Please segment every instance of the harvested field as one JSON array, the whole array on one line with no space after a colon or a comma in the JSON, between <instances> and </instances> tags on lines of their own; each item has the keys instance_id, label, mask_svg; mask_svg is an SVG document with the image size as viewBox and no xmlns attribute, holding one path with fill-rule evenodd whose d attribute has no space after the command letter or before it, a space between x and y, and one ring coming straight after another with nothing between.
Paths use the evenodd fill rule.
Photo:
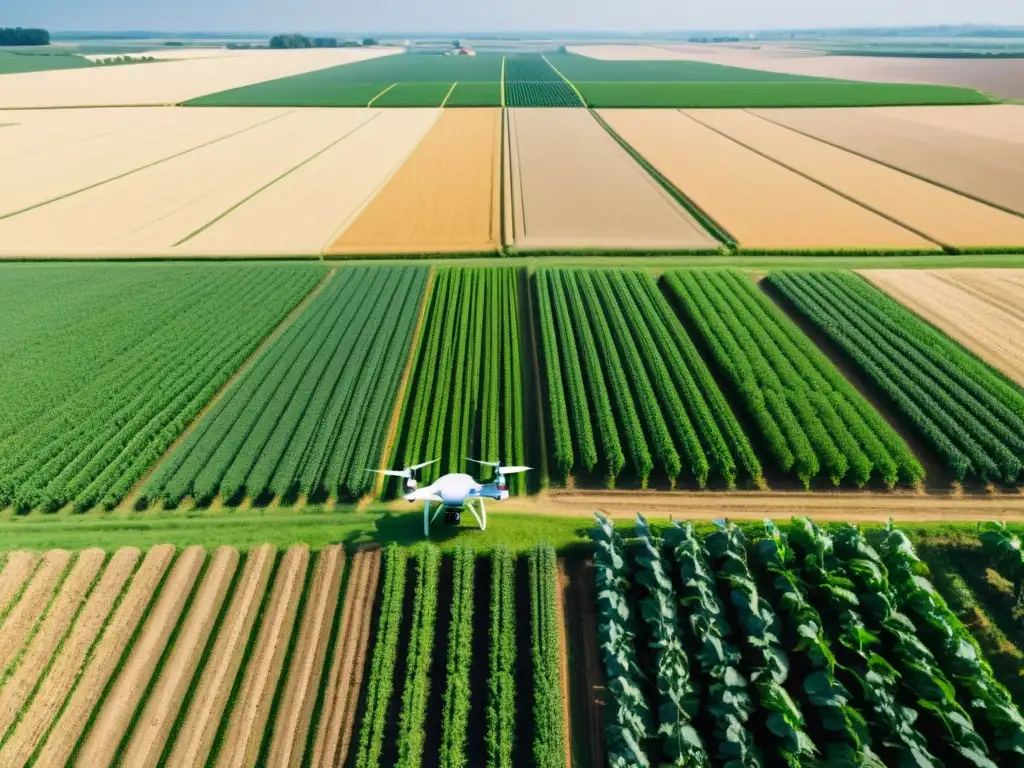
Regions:
<instances>
[{"instance_id":1,"label":"harvested field","mask_svg":"<svg viewBox=\"0 0 1024 768\"><path fill-rule=\"evenodd\" d=\"M287 686L278 709L267 765L285 767L301 765L322 675L335 612L337 607L344 563L344 552L340 546L334 545L322 551L318 556L297 641L286 680Z\"/></svg>"},{"instance_id":2,"label":"harvested field","mask_svg":"<svg viewBox=\"0 0 1024 768\"><path fill-rule=\"evenodd\" d=\"M275 550L271 545L263 545L250 551L233 597L214 643L213 649L200 677L193 687L194 693L189 702L188 710L167 764L176 768L199 768L205 766L251 634L274 566Z\"/></svg>"},{"instance_id":3,"label":"harvested field","mask_svg":"<svg viewBox=\"0 0 1024 768\"><path fill-rule=\"evenodd\" d=\"M881 214L937 243L957 247L1024 246L1024 217L1015 216L875 162L767 121L746 111L732 110L696 110L685 113L691 118L787 168ZM747 184L751 176L743 175L743 185Z\"/></svg>"},{"instance_id":4,"label":"harvested field","mask_svg":"<svg viewBox=\"0 0 1024 768\"><path fill-rule=\"evenodd\" d=\"M329 254L479 251L494 251L500 247L500 178L502 113L500 109L445 110L402 166L355 220L328 249Z\"/></svg>"},{"instance_id":5,"label":"harvested field","mask_svg":"<svg viewBox=\"0 0 1024 768\"><path fill-rule=\"evenodd\" d=\"M16 729L8 735L0 752L0 767L11 768L24 766L50 730L51 725L77 682L93 645L118 601L125 585L132 576L141 554L136 548L122 548L112 557L99 582L91 593L72 630L62 645L59 655L55 658L27 708L23 705L6 710L7 701L4 697L3 719L13 722L20 716ZM147 570L143 577L153 583L154 564L161 558L159 553L147 559Z\"/></svg>"},{"instance_id":6,"label":"harvested field","mask_svg":"<svg viewBox=\"0 0 1024 768\"><path fill-rule=\"evenodd\" d=\"M569 108L526 108L507 110L507 139L512 223L505 236L520 248L712 249L718 245L684 209L617 144L587 111Z\"/></svg>"},{"instance_id":7,"label":"harvested field","mask_svg":"<svg viewBox=\"0 0 1024 768\"><path fill-rule=\"evenodd\" d=\"M91 650L89 659L66 703L62 713L54 725L34 764L54 768L65 766L71 757L109 682L127 651L126 644L132 637L156 594L175 555L175 549L169 545L159 545L151 549L132 580L130 587L104 631L97 645Z\"/></svg>"},{"instance_id":8,"label":"harvested field","mask_svg":"<svg viewBox=\"0 0 1024 768\"><path fill-rule=\"evenodd\" d=\"M927 240L724 137L681 112L673 110L603 110L600 115L631 146L745 248L756 249L926 249L938 247Z\"/></svg>"},{"instance_id":9,"label":"harvested field","mask_svg":"<svg viewBox=\"0 0 1024 768\"><path fill-rule=\"evenodd\" d=\"M958 270L927 271L911 270L867 270L860 273L882 290L959 342L979 357L1024 387L1024 270Z\"/></svg>"},{"instance_id":10,"label":"harvested field","mask_svg":"<svg viewBox=\"0 0 1024 768\"><path fill-rule=\"evenodd\" d=\"M76 758L85 765L111 765L122 740L127 734L128 728L189 599L206 557L204 548L194 545L185 550L177 559L137 639L130 647L130 654L91 724L88 735Z\"/></svg>"},{"instance_id":11,"label":"harvested field","mask_svg":"<svg viewBox=\"0 0 1024 768\"><path fill-rule=\"evenodd\" d=\"M0 243L5 254L168 254L178 244L217 221L226 213L302 165L320 158L378 114L364 110L314 110L270 115L255 127L112 181L0 221ZM236 121L228 110L227 119Z\"/></svg>"},{"instance_id":12,"label":"harvested field","mask_svg":"<svg viewBox=\"0 0 1024 768\"><path fill-rule=\"evenodd\" d=\"M224 739L217 756L216 765L231 768L256 765L271 707L282 671L306 577L310 556L309 547L295 545L286 552L279 565L269 605L263 615L255 644L232 710Z\"/></svg>"},{"instance_id":13,"label":"harvested field","mask_svg":"<svg viewBox=\"0 0 1024 768\"><path fill-rule=\"evenodd\" d=\"M381 550L358 551L352 559L351 571L342 610L338 618L337 637L325 687L323 706L317 725L310 766L314 768L335 768L346 764L352 739L356 711L366 658L369 651L373 609L381 568Z\"/></svg>"},{"instance_id":14,"label":"harvested field","mask_svg":"<svg viewBox=\"0 0 1024 768\"><path fill-rule=\"evenodd\" d=\"M801 109L797 110L756 110L756 114L776 123L965 194L1018 213L1024 213L1024 186L1020 182L1024 169L1024 143L980 136L966 137L962 131L938 126L926 126L871 109L846 110Z\"/></svg>"},{"instance_id":15,"label":"harvested field","mask_svg":"<svg viewBox=\"0 0 1024 768\"><path fill-rule=\"evenodd\" d=\"M1000 105L956 107L900 107L880 108L873 110L877 113L926 126L947 130L954 130L970 136L1024 144L1024 106L1005 104Z\"/></svg>"},{"instance_id":16,"label":"harvested field","mask_svg":"<svg viewBox=\"0 0 1024 768\"><path fill-rule=\"evenodd\" d=\"M64 550L50 550L43 555L41 562L18 601L7 615L0 627L0 680L17 656L45 612L73 557L71 552Z\"/></svg>"},{"instance_id":17,"label":"harvested field","mask_svg":"<svg viewBox=\"0 0 1024 768\"><path fill-rule=\"evenodd\" d=\"M11 601L16 597L35 570L38 564L39 558L37 554L32 552L11 552L7 557L3 569L0 573L0 616L4 615L11 606Z\"/></svg>"},{"instance_id":18,"label":"harvested field","mask_svg":"<svg viewBox=\"0 0 1024 768\"><path fill-rule=\"evenodd\" d=\"M158 106L173 104L205 95L275 79L399 53L402 48L338 48L279 51L246 51L237 56L187 59L161 63L61 70L5 75L0 90L0 108L84 107L149 105Z\"/></svg>"},{"instance_id":19,"label":"harvested field","mask_svg":"<svg viewBox=\"0 0 1024 768\"><path fill-rule=\"evenodd\" d=\"M362 127L306 164L231 208L217 211L218 218L208 227L173 249L174 253L193 255L259 254L264 255L318 254L330 246L340 232L353 221L416 147L441 113L438 109L354 110L335 109L330 113L345 112L367 116Z\"/></svg>"},{"instance_id":20,"label":"harvested field","mask_svg":"<svg viewBox=\"0 0 1024 768\"><path fill-rule=\"evenodd\" d=\"M61 589L36 633L6 680L0 677L0 737L5 734L20 712L49 664L54 653L64 639L80 609L89 594L104 563L105 553L100 549L87 549L79 554Z\"/></svg>"},{"instance_id":21,"label":"harvested field","mask_svg":"<svg viewBox=\"0 0 1024 768\"><path fill-rule=\"evenodd\" d=\"M159 763L168 737L188 692L238 566L239 552L227 546L219 548L212 558L167 660L154 687L148 697L121 760L122 764L140 768L155 768Z\"/></svg>"}]
</instances>

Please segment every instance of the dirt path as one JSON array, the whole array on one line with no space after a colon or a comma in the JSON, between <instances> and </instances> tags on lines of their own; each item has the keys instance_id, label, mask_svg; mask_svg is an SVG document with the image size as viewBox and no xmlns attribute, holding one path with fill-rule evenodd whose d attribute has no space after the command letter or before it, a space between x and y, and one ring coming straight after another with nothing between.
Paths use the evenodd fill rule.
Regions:
<instances>
[{"instance_id":1,"label":"dirt path","mask_svg":"<svg viewBox=\"0 0 1024 768\"><path fill-rule=\"evenodd\" d=\"M80 553L60 592L25 652L17 662L16 668L0 689L0 737L6 732L24 706L59 645L63 640L96 580L105 560L105 552L100 549L88 549Z\"/></svg>"},{"instance_id":2,"label":"dirt path","mask_svg":"<svg viewBox=\"0 0 1024 768\"><path fill-rule=\"evenodd\" d=\"M37 624L41 620L73 557L71 552L64 550L50 550L43 556L42 561L18 601L10 611L0 627L0 676L2 676L24 646Z\"/></svg>"},{"instance_id":3,"label":"dirt path","mask_svg":"<svg viewBox=\"0 0 1024 768\"><path fill-rule=\"evenodd\" d=\"M157 545L150 550L132 581L128 591L110 622L106 627L62 713L46 741L34 765L40 768L65 768L97 704L126 651L125 646L133 636L176 554L172 545Z\"/></svg>"},{"instance_id":4,"label":"dirt path","mask_svg":"<svg viewBox=\"0 0 1024 768\"><path fill-rule=\"evenodd\" d=\"M256 643L230 718L228 729L218 755L216 765L225 768L239 768L256 765L266 724L282 670L304 585L310 557L309 547L293 546L286 552L278 570L269 606L263 616Z\"/></svg>"},{"instance_id":5,"label":"dirt path","mask_svg":"<svg viewBox=\"0 0 1024 768\"><path fill-rule=\"evenodd\" d=\"M250 551L244 568L209 658L195 689L194 695L167 764L176 768L198 768L205 766L257 617L274 566L275 550L271 545L264 545Z\"/></svg>"},{"instance_id":6,"label":"dirt path","mask_svg":"<svg viewBox=\"0 0 1024 768\"><path fill-rule=\"evenodd\" d=\"M0 616L5 615L12 601L32 575L38 564L39 558L36 553L26 552L13 552L8 555L3 569L0 573Z\"/></svg>"},{"instance_id":7,"label":"dirt path","mask_svg":"<svg viewBox=\"0 0 1024 768\"><path fill-rule=\"evenodd\" d=\"M154 768L158 765L162 752L215 624L238 565L239 551L222 545L216 552L209 566L168 659L155 686L150 693L121 761L125 765L135 768Z\"/></svg>"},{"instance_id":8,"label":"dirt path","mask_svg":"<svg viewBox=\"0 0 1024 768\"><path fill-rule=\"evenodd\" d=\"M351 574L337 631L338 635L312 757L311 768L339 768L345 764L351 742L366 656L368 652L373 610L381 568L381 550L360 551L354 556Z\"/></svg>"},{"instance_id":9,"label":"dirt path","mask_svg":"<svg viewBox=\"0 0 1024 768\"><path fill-rule=\"evenodd\" d=\"M571 702L569 690L569 667L567 633L567 626L576 619L566 613L567 606L566 595L569 585L569 579L565 559L559 559L555 589L556 612L558 623L560 670L565 754L565 766L572 766L572 751L573 731L571 721Z\"/></svg>"},{"instance_id":10,"label":"dirt path","mask_svg":"<svg viewBox=\"0 0 1024 768\"><path fill-rule=\"evenodd\" d=\"M301 765L321 679L339 593L344 565L344 551L338 544L325 549L318 557L297 643L294 650L287 679L287 687L279 708L273 731L270 756L266 765L284 768Z\"/></svg>"},{"instance_id":11,"label":"dirt path","mask_svg":"<svg viewBox=\"0 0 1024 768\"><path fill-rule=\"evenodd\" d=\"M575 758L568 765L581 768L605 764L604 748L603 696L604 678L597 641L597 625L594 575L592 561L580 559L561 559L559 563L560 585L564 584L564 604L567 646L564 655L569 673L568 711L572 721L572 738L570 743Z\"/></svg>"}]
</instances>

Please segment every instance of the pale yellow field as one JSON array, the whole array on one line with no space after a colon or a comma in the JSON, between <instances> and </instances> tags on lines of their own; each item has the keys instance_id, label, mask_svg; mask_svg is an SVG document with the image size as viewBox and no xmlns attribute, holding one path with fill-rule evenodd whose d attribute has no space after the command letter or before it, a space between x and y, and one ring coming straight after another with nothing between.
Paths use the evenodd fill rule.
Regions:
<instances>
[{"instance_id":1,"label":"pale yellow field","mask_svg":"<svg viewBox=\"0 0 1024 768\"><path fill-rule=\"evenodd\" d=\"M743 145L923 235L935 242L956 247L1024 246L1024 218L1010 214L775 124L742 110L686 110L688 116Z\"/></svg>"},{"instance_id":2,"label":"pale yellow field","mask_svg":"<svg viewBox=\"0 0 1024 768\"><path fill-rule=\"evenodd\" d=\"M1024 386L1024 270L988 270L954 269L950 270L867 270L860 272L872 283L958 341L981 358Z\"/></svg>"},{"instance_id":3,"label":"pale yellow field","mask_svg":"<svg viewBox=\"0 0 1024 768\"><path fill-rule=\"evenodd\" d=\"M871 248L876 249L938 249L935 244L724 137L677 110L602 110L600 114L612 128L657 170L746 248L775 249Z\"/></svg>"},{"instance_id":4,"label":"pale yellow field","mask_svg":"<svg viewBox=\"0 0 1024 768\"><path fill-rule=\"evenodd\" d=\"M1024 143L1024 106L1008 104L978 106L893 107L873 108L872 112L927 126L956 131L967 135L1016 143Z\"/></svg>"},{"instance_id":5,"label":"pale yellow field","mask_svg":"<svg viewBox=\"0 0 1024 768\"><path fill-rule=\"evenodd\" d=\"M478 251L497 250L500 246L500 158L502 115L501 109L454 109L445 111L409 158L361 214L327 250L331 254Z\"/></svg>"},{"instance_id":6,"label":"pale yellow field","mask_svg":"<svg viewBox=\"0 0 1024 768\"><path fill-rule=\"evenodd\" d=\"M190 255L259 255L282 252L316 254L394 170L436 117L438 110L305 109L301 110L215 109L165 110L152 115L152 124L169 133L185 114L208 126L220 115L229 127L217 137L94 185L15 215L0 218L0 255L95 255L174 255L179 244ZM133 146L146 143L142 135L121 140L122 152L138 160Z\"/></svg>"},{"instance_id":7,"label":"pale yellow field","mask_svg":"<svg viewBox=\"0 0 1024 768\"><path fill-rule=\"evenodd\" d=\"M193 58L165 62L0 75L0 109L15 109L49 107L91 107L104 106L167 105L234 88L326 68L403 52L402 48L381 48L309 49L280 51L258 50L238 52L243 55Z\"/></svg>"}]
</instances>

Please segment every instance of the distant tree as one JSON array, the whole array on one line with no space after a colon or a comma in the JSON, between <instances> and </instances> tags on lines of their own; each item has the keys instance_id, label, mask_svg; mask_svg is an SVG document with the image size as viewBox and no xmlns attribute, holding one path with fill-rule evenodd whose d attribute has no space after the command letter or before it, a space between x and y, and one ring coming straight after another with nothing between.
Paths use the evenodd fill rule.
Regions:
<instances>
[{"instance_id":1,"label":"distant tree","mask_svg":"<svg viewBox=\"0 0 1024 768\"><path fill-rule=\"evenodd\" d=\"M331 37L318 37L312 39L313 47L318 48L334 48L338 47L338 39Z\"/></svg>"},{"instance_id":2,"label":"distant tree","mask_svg":"<svg viewBox=\"0 0 1024 768\"><path fill-rule=\"evenodd\" d=\"M180 41L167 41L162 44L167 47L183 47L184 43Z\"/></svg>"},{"instance_id":3,"label":"distant tree","mask_svg":"<svg viewBox=\"0 0 1024 768\"><path fill-rule=\"evenodd\" d=\"M287 35L278 35L271 38L270 43L270 48L275 49L289 49L308 48L312 47L312 41L308 38L299 34L291 34Z\"/></svg>"},{"instance_id":4,"label":"distant tree","mask_svg":"<svg viewBox=\"0 0 1024 768\"><path fill-rule=\"evenodd\" d=\"M10 28L0 28L0 45L5 46L44 46L50 44L50 33L44 29Z\"/></svg>"},{"instance_id":5,"label":"distant tree","mask_svg":"<svg viewBox=\"0 0 1024 768\"><path fill-rule=\"evenodd\" d=\"M368 37L362 40L362 46L375 46L379 44L379 42L377 39Z\"/></svg>"},{"instance_id":6,"label":"distant tree","mask_svg":"<svg viewBox=\"0 0 1024 768\"><path fill-rule=\"evenodd\" d=\"M452 41L452 46L455 48L461 48L462 46L461 41L457 40Z\"/></svg>"}]
</instances>

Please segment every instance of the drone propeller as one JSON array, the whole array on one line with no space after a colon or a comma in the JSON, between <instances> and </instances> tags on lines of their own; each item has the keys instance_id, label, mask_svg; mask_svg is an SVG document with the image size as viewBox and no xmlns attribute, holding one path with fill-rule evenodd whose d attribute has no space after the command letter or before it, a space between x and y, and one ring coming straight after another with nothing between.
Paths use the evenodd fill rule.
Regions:
<instances>
[{"instance_id":1,"label":"drone propeller","mask_svg":"<svg viewBox=\"0 0 1024 768\"><path fill-rule=\"evenodd\" d=\"M503 466L500 461L495 462L479 460L467 457L467 460L485 466L489 466L495 468L495 474L501 476L520 473L533 469L527 466Z\"/></svg>"},{"instance_id":2,"label":"drone propeller","mask_svg":"<svg viewBox=\"0 0 1024 768\"><path fill-rule=\"evenodd\" d=\"M426 462L406 467L401 470L382 469L368 469L367 471L389 476L404 478L407 482L407 487L415 489L417 483L412 473L435 463L440 460L432 460Z\"/></svg>"}]
</instances>

